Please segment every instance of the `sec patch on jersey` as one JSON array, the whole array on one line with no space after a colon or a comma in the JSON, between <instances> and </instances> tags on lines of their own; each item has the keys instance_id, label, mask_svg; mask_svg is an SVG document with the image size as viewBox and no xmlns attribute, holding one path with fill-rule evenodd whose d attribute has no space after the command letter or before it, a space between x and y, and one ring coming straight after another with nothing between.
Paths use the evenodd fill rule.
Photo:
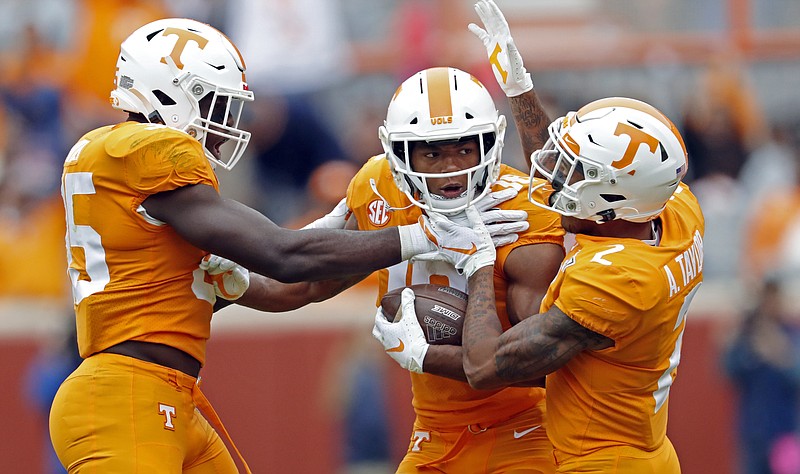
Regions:
<instances>
[{"instance_id":1,"label":"sec patch on jersey","mask_svg":"<svg viewBox=\"0 0 800 474\"><path fill-rule=\"evenodd\" d=\"M467 308L467 294L455 288L433 284L417 284L409 287L415 292L415 311L419 322L425 333L428 343L434 345L461 345L464 316ZM404 287L400 287L386 293L381 300L381 306L385 319L392 321L399 317L398 311L401 301L401 293Z\"/></svg>"}]
</instances>

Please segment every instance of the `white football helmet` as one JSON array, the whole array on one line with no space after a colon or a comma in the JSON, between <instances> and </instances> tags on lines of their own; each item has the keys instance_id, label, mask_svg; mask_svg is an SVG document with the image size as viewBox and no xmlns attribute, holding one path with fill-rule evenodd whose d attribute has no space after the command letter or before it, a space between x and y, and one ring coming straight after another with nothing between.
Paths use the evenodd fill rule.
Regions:
<instances>
[{"instance_id":1,"label":"white football helmet","mask_svg":"<svg viewBox=\"0 0 800 474\"><path fill-rule=\"evenodd\" d=\"M253 93L248 90L245 78L245 63L239 51L225 35L209 25L190 19L171 18L154 21L139 28L122 43L117 65L116 83L110 98L113 108L144 115L151 123L158 123L187 132L202 143L207 158L214 164L230 170L242 155L250 139L250 132L238 129L243 103L253 101ZM222 150L218 145L209 150L206 146L206 139L210 133L224 138L226 142ZM204 99L202 110L200 102Z\"/></svg>"},{"instance_id":2,"label":"white football helmet","mask_svg":"<svg viewBox=\"0 0 800 474\"><path fill-rule=\"evenodd\" d=\"M385 122L379 129L379 135L397 185L408 197L413 204L423 209L448 214L454 214L464 210L485 195L498 177L501 163L501 154L506 126L505 117L499 114L487 89L473 76L463 71L449 67L437 67L418 72L402 83L395 93L389 105ZM424 141L428 143L455 141L468 137L476 137L480 148L481 160L477 166L459 171L446 173L420 173L412 169L409 144L416 141ZM447 199L429 192L427 178L443 178L467 174L467 189L459 198Z\"/></svg>"},{"instance_id":3,"label":"white football helmet","mask_svg":"<svg viewBox=\"0 0 800 474\"><path fill-rule=\"evenodd\" d=\"M634 99L614 97L595 101L552 122L548 129L550 137L542 149L532 153L532 164L535 171L546 179L548 183L533 179L536 173L531 173L530 199L533 203L562 215L602 222L618 219L636 222L646 222L658 216L688 170L687 152L682 138L677 129L667 117L651 105ZM553 187L547 203L539 202L532 197L535 191L548 184Z\"/></svg>"}]
</instances>

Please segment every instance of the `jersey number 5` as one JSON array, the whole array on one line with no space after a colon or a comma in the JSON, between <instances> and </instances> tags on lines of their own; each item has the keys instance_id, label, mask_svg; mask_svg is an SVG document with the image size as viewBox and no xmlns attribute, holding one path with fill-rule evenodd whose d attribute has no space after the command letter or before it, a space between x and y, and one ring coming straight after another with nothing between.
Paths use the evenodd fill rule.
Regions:
<instances>
[{"instance_id":1,"label":"jersey number 5","mask_svg":"<svg viewBox=\"0 0 800 474\"><path fill-rule=\"evenodd\" d=\"M65 207L66 223L66 252L68 263L68 273L71 281L74 304L78 304L85 298L96 292L103 290L110 280L110 276L100 235L88 225L76 225L74 211L74 195L94 194L95 190L91 173L86 172L64 173L61 192ZM70 150L65 163L77 161L81 151L88 144L88 140L81 140ZM77 249L83 249L83 258L79 259L76 255Z\"/></svg>"}]
</instances>

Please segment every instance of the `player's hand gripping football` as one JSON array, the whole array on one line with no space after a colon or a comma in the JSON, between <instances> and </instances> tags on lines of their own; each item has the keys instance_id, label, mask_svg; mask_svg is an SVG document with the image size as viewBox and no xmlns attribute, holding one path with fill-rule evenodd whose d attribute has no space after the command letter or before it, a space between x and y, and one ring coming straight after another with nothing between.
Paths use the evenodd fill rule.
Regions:
<instances>
[{"instance_id":1,"label":"player's hand gripping football","mask_svg":"<svg viewBox=\"0 0 800 474\"><path fill-rule=\"evenodd\" d=\"M442 214L431 212L421 218L431 241L437 242L437 250L413 257L411 261L422 260L438 260L445 261L454 266L457 271L468 278L476 271L484 266L493 265L496 257L496 251L490 235L486 226L481 219L480 213L474 206L470 206L465 211L468 227L454 222Z\"/></svg>"},{"instance_id":2,"label":"player's hand gripping football","mask_svg":"<svg viewBox=\"0 0 800 474\"><path fill-rule=\"evenodd\" d=\"M398 310L399 315L393 315L394 321L387 320L380 306L375 316L375 322L372 333L374 338L382 344L386 353L396 361L402 367L413 372L422 373L424 360L429 347L428 343L422 328L419 323L416 315L414 306L415 294L410 288L405 288L401 294L401 304Z\"/></svg>"},{"instance_id":3,"label":"player's hand gripping football","mask_svg":"<svg viewBox=\"0 0 800 474\"><path fill-rule=\"evenodd\" d=\"M344 229L351 212L346 203L346 198L342 198L332 211L316 220L302 227L302 229L316 229L320 228L329 229Z\"/></svg>"},{"instance_id":4,"label":"player's hand gripping football","mask_svg":"<svg viewBox=\"0 0 800 474\"><path fill-rule=\"evenodd\" d=\"M519 233L526 231L529 227L527 211L508 209L504 210L496 207L500 204L513 198L519 193L515 188L505 188L488 194L475 203L475 207L479 211L481 220L486 225L495 247L500 247L514 242L519 239Z\"/></svg>"},{"instance_id":5,"label":"player's hand gripping football","mask_svg":"<svg viewBox=\"0 0 800 474\"><path fill-rule=\"evenodd\" d=\"M500 86L508 97L515 97L532 90L534 86L531 76L524 67L522 58L511 35L509 26L502 12L493 0L479 0L475 5L475 9L483 24L484 29L471 22L467 28L482 41L486 49L496 79Z\"/></svg>"},{"instance_id":6,"label":"player's hand gripping football","mask_svg":"<svg viewBox=\"0 0 800 474\"><path fill-rule=\"evenodd\" d=\"M214 287L216 296L232 301L241 297L249 287L250 281L249 271L245 268L232 261L216 255L210 254L204 257L199 264L199 268L207 272L211 279Z\"/></svg>"}]
</instances>

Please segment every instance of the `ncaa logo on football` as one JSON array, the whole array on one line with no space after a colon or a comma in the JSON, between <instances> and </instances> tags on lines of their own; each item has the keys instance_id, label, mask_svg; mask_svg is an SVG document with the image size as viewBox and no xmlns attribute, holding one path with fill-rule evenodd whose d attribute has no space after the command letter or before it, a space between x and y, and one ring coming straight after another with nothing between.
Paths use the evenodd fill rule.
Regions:
<instances>
[{"instance_id":1,"label":"ncaa logo on football","mask_svg":"<svg viewBox=\"0 0 800 474\"><path fill-rule=\"evenodd\" d=\"M367 205L367 215L370 222L374 225L380 227L386 225L390 219L389 210L386 203L383 199L375 199Z\"/></svg>"}]
</instances>

